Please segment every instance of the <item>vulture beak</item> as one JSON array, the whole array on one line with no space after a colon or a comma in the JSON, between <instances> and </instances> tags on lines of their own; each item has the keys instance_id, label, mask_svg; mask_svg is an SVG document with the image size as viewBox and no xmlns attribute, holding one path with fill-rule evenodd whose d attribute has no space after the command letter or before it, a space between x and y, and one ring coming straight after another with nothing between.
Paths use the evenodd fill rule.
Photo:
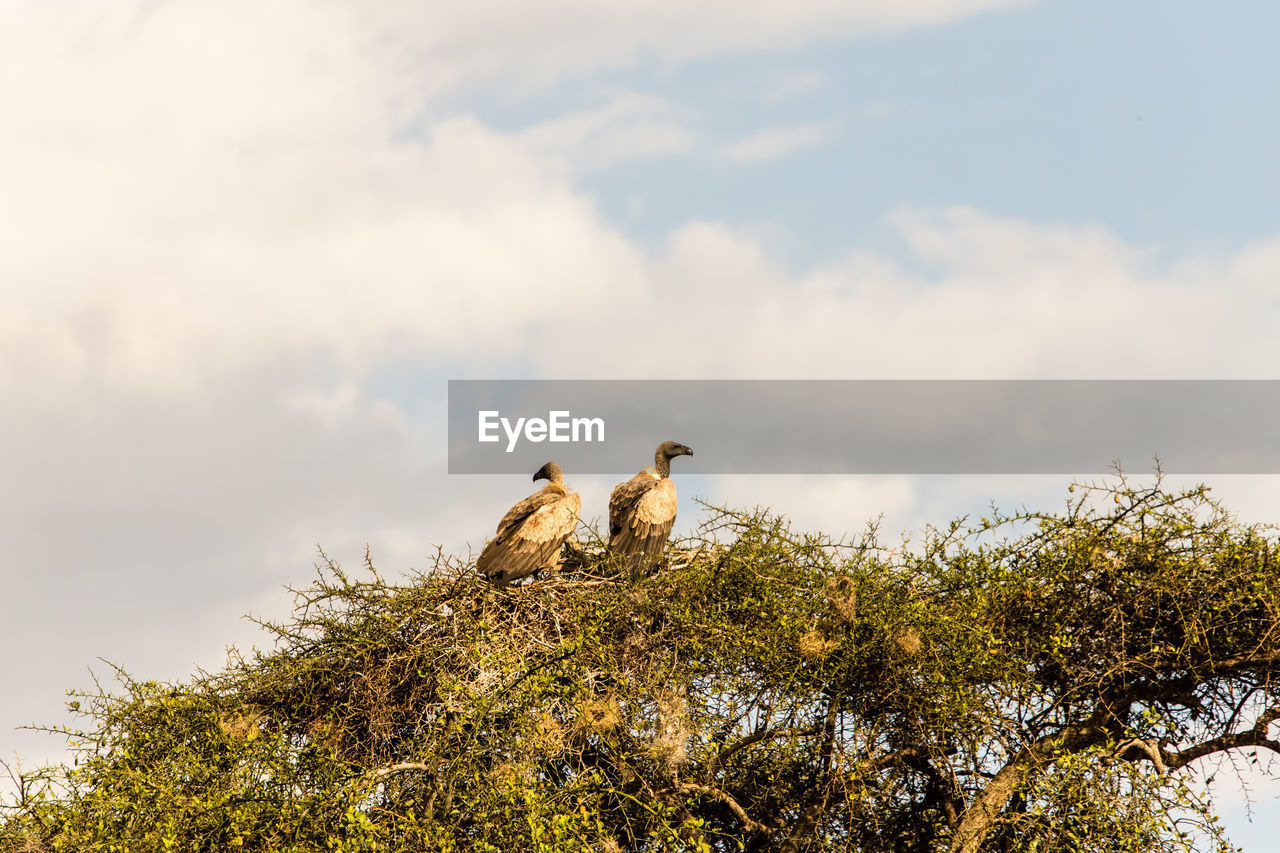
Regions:
<instances>
[{"instance_id":1,"label":"vulture beak","mask_svg":"<svg viewBox=\"0 0 1280 853\"><path fill-rule=\"evenodd\" d=\"M546 466L542 466L533 476L531 480L535 482L541 479L550 479L546 471Z\"/></svg>"}]
</instances>

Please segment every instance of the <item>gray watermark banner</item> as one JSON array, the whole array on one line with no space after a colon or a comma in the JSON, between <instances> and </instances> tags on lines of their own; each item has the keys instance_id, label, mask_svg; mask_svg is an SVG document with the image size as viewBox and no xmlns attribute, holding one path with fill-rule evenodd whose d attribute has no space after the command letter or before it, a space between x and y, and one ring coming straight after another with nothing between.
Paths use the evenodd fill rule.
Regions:
<instances>
[{"instance_id":1,"label":"gray watermark banner","mask_svg":"<svg viewBox=\"0 0 1280 853\"><path fill-rule=\"evenodd\" d=\"M453 474L532 473L547 461L558 461L568 474L630 474L651 463L656 445L668 439L690 446L696 455L676 461L677 472L711 474L1102 474L1118 465L1133 473L1151 472L1157 457L1164 472L1180 474L1280 474L1277 426L1280 422L1280 380L450 380L448 391L448 467Z\"/></svg>"}]
</instances>

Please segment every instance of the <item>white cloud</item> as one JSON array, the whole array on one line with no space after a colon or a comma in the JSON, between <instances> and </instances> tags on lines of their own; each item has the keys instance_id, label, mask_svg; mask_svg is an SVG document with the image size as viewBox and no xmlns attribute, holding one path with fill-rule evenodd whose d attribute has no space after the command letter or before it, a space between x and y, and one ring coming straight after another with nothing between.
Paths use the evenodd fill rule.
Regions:
<instances>
[{"instance_id":1,"label":"white cloud","mask_svg":"<svg viewBox=\"0 0 1280 853\"><path fill-rule=\"evenodd\" d=\"M31 93L42 102L51 142L66 141L67 117L87 117L130 140L140 124L172 117L167 134L190 139L216 128L235 136L246 126L270 127L282 138L300 140L357 110L372 115L389 111L408 119L429 96L468 86L539 86L574 74L631 67L642 61L675 62L739 51L788 49L812 41L832 41L950 23L979 14L1027 5L1034 0L805 0L784 5L628 0L606 4L568 0L513 5L499 0L447 5L391 0L368 7L287 0L267 6L242 0L202 0L182 4L137 0L104 6L84 0L58 4L20 3L0 36L7 63L22 72L0 81L0 91ZM72 86L64 68L89 63L100 72L88 90ZM198 104L202 115L194 123L187 104Z\"/></svg>"},{"instance_id":2,"label":"white cloud","mask_svg":"<svg viewBox=\"0 0 1280 853\"><path fill-rule=\"evenodd\" d=\"M564 302L599 307L607 295L604 282L625 282L639 273L636 251L599 219L590 202L541 173L531 152L464 119L438 124L426 146L294 153L286 164L245 160L238 176L210 193L199 173L144 155L81 186L85 198L117 200L110 217L86 214L75 204L9 206L21 246L1 260L3 277L20 285L6 294L6 333L0 343L0 384L32 383L34 371L52 380L123 386L188 388L267 363L283 369L324 352L356 369L403 352L452 350L464 344L502 358L527 346L526 329L549 323ZM147 195L164 185L183 207L158 235L152 223L164 220L170 201ZM57 171L62 157L27 158L42 170ZM62 243L67 251L37 246L42 241Z\"/></svg>"},{"instance_id":3,"label":"white cloud","mask_svg":"<svg viewBox=\"0 0 1280 853\"><path fill-rule=\"evenodd\" d=\"M765 129L725 147L724 154L730 161L737 163L751 163L781 158L801 150L818 146L830 140L834 132L830 127L812 124L804 124Z\"/></svg>"},{"instance_id":4,"label":"white cloud","mask_svg":"<svg viewBox=\"0 0 1280 853\"><path fill-rule=\"evenodd\" d=\"M676 62L735 51L788 49L806 43L889 33L921 26L937 26L982 13L1026 5L1030 0L837 0L806 0L785 4L743 4L720 0L693 4L671 0L599 4L580 0L551 0L536 4L512 4L497 0L447 6L406 1L379 5L378 16L385 16L388 36L396 40L409 33L434 53L444 56L468 79L505 78L517 85L537 86L567 75L598 69L629 68L643 61Z\"/></svg>"},{"instance_id":5,"label":"white cloud","mask_svg":"<svg viewBox=\"0 0 1280 853\"><path fill-rule=\"evenodd\" d=\"M689 119L668 102L656 97L631 93L621 93L612 97L602 106L569 114L539 123L522 131L518 139L536 152L557 161L568 175L600 168L628 160L690 154L696 147L696 136L689 126Z\"/></svg>"},{"instance_id":6,"label":"white cloud","mask_svg":"<svg viewBox=\"0 0 1280 853\"><path fill-rule=\"evenodd\" d=\"M658 318L673 345L648 349L643 371L628 367L622 359L597 358L584 365L572 354L582 349L624 355L616 346L618 326L599 336L575 337L572 350L553 340L537 352L546 372L595 377L620 376L869 378L1270 378L1280 371L1280 358L1267 335L1280 318L1280 299L1265 283L1280 272L1276 238L1219 257L1183 257L1168 261L1095 228L1039 225L992 217L971 209L900 211L891 218L910 251L905 261L861 251L809 270L793 270L765 252L754 238L720 223L692 223L672 233L664 250L653 258L644 291L620 294L616 316L638 318L622 327L637 336L649 318Z\"/></svg>"}]
</instances>

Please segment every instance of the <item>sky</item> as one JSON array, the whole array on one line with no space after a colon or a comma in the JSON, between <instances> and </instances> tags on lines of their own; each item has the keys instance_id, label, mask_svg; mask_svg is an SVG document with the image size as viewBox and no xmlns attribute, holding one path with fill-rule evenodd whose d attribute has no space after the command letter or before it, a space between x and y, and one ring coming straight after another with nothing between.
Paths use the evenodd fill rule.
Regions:
<instances>
[{"instance_id":1,"label":"sky","mask_svg":"<svg viewBox=\"0 0 1280 853\"><path fill-rule=\"evenodd\" d=\"M343 565L358 566L367 547L385 574L425 567L434 551L477 552L505 508L528 492L527 476L448 476L444 462L447 379L1000 378L1280 378L1280 109L1280 7L1268 1L1103 3L1092 0L796 0L783 4L546 0L529 4L224 0L0 1L0 484L0 685L0 756L31 765L63 756L58 740L16 726L67 722L65 689L86 688L108 660L143 678L178 680L264 638L244 617L285 618L293 587L308 583L319 546ZM1054 508L1065 498L1063 477L698 477L681 480L681 531L699 521L693 498L787 511L800 525L841 533L883 513L886 530L910 530L996 502ZM1280 829L1280 783L1253 779L1254 822L1235 792L1220 795L1236 840L1255 853ZM1203 478L1246 521L1280 521L1280 482L1266 477ZM601 513L612 480L595 476L570 482Z\"/></svg>"}]
</instances>

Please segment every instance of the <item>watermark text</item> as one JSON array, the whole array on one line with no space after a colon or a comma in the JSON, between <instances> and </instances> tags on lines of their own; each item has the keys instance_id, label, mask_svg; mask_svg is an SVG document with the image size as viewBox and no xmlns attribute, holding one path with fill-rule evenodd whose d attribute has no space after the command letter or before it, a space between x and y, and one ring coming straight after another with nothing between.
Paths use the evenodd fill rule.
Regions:
<instances>
[{"instance_id":1,"label":"watermark text","mask_svg":"<svg viewBox=\"0 0 1280 853\"><path fill-rule=\"evenodd\" d=\"M515 419L514 423L497 410L480 410L478 414L478 441L483 442L500 442L499 429L507 438L506 453L513 452L521 437L530 442L538 443L543 441L560 442L603 442L605 425L603 418L572 417L569 410L550 410L546 419L536 417Z\"/></svg>"}]
</instances>

